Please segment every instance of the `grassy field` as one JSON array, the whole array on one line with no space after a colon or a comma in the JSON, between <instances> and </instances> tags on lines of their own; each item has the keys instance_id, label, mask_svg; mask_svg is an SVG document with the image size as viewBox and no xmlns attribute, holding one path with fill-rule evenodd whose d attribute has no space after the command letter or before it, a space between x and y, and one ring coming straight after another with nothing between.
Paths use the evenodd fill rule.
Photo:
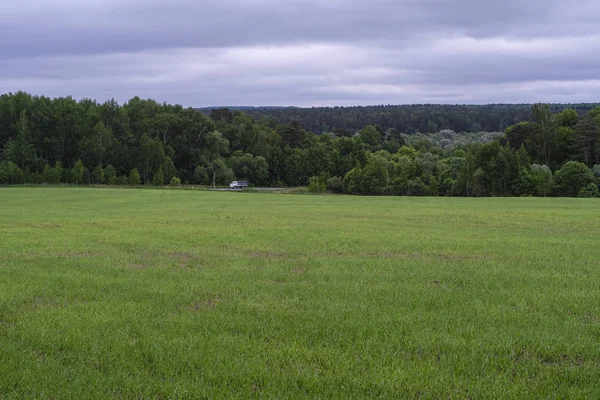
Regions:
<instances>
[{"instance_id":1,"label":"grassy field","mask_svg":"<svg viewBox=\"0 0 600 400\"><path fill-rule=\"evenodd\" d=\"M0 190L0 398L300 398L600 398L600 201L583 199L502 199L380 198L206 192L202 191L52 188L4 188Z\"/></svg>"}]
</instances>

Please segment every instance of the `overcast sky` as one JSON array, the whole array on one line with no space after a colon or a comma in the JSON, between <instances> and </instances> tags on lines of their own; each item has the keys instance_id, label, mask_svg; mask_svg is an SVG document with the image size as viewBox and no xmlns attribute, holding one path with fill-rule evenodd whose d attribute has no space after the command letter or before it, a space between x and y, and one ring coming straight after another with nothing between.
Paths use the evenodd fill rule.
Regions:
<instances>
[{"instance_id":1,"label":"overcast sky","mask_svg":"<svg viewBox=\"0 0 600 400\"><path fill-rule=\"evenodd\" d=\"M0 0L0 92L24 90L38 95L86 97L104 101L113 97L122 103L135 95L190 106L237 105L295 105L299 106L427 103L600 102L600 1L511 0L169 0Z\"/></svg>"}]
</instances>

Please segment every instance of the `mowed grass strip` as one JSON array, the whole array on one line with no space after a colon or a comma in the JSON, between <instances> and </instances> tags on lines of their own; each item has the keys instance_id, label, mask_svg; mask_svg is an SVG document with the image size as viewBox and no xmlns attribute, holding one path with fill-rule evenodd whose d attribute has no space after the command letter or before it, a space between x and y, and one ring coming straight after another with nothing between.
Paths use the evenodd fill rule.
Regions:
<instances>
[{"instance_id":1,"label":"mowed grass strip","mask_svg":"<svg viewBox=\"0 0 600 400\"><path fill-rule=\"evenodd\" d=\"M203 192L199 191L53 188L0 188L0 398L350 398L600 398L600 201L581 199L508 199L380 198Z\"/></svg>"}]
</instances>

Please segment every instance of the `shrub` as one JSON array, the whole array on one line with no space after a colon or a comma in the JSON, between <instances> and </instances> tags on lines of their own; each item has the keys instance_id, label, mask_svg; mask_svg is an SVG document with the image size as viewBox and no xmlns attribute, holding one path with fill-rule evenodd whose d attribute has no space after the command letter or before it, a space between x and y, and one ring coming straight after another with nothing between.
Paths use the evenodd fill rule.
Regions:
<instances>
[{"instance_id":1,"label":"shrub","mask_svg":"<svg viewBox=\"0 0 600 400\"><path fill-rule=\"evenodd\" d=\"M44 183L51 184L59 184L61 181L62 171L62 167L59 161L57 161L54 167L50 167L47 163L45 166L43 172L43 179Z\"/></svg>"},{"instance_id":2,"label":"shrub","mask_svg":"<svg viewBox=\"0 0 600 400\"><path fill-rule=\"evenodd\" d=\"M600 190L599 190L597 185L593 183L590 183L590 184L580 190L578 194L578 197L583 198L596 198L600 197Z\"/></svg>"},{"instance_id":3,"label":"shrub","mask_svg":"<svg viewBox=\"0 0 600 400\"><path fill-rule=\"evenodd\" d=\"M84 168L84 172L83 181L84 184L90 184L91 180L91 174L88 168Z\"/></svg>"},{"instance_id":4,"label":"shrub","mask_svg":"<svg viewBox=\"0 0 600 400\"><path fill-rule=\"evenodd\" d=\"M181 180L177 177L173 177L170 182L170 186L174 186L176 187L181 186Z\"/></svg>"},{"instance_id":5,"label":"shrub","mask_svg":"<svg viewBox=\"0 0 600 400\"><path fill-rule=\"evenodd\" d=\"M118 180L115 168L110 164L104 169L104 174L106 182L110 185L116 185L118 184Z\"/></svg>"},{"instance_id":6,"label":"shrub","mask_svg":"<svg viewBox=\"0 0 600 400\"><path fill-rule=\"evenodd\" d=\"M533 164L531 167L531 177L534 189L535 194L540 195L545 197L547 194L551 193L554 185L552 173L549 167L545 165Z\"/></svg>"},{"instance_id":7,"label":"shrub","mask_svg":"<svg viewBox=\"0 0 600 400\"><path fill-rule=\"evenodd\" d=\"M561 196L576 197L582 189L586 188L591 184L595 183L595 178L591 170L583 163L574 161L570 161L563 165L563 166L555 175L555 184L556 182L555 190L557 195Z\"/></svg>"},{"instance_id":8,"label":"shrub","mask_svg":"<svg viewBox=\"0 0 600 400\"><path fill-rule=\"evenodd\" d=\"M35 184L39 184L43 183L43 177L41 173L39 172L34 172L30 174L26 182L29 183Z\"/></svg>"},{"instance_id":9,"label":"shrub","mask_svg":"<svg viewBox=\"0 0 600 400\"><path fill-rule=\"evenodd\" d=\"M326 189L326 187L325 183L321 181L319 177L314 176L309 178L309 183L308 188L309 192L314 193L324 193Z\"/></svg>"},{"instance_id":10,"label":"shrub","mask_svg":"<svg viewBox=\"0 0 600 400\"><path fill-rule=\"evenodd\" d=\"M592 167L592 172L596 178L599 182L600 184L600 164L596 164L598 165L594 165L593 169Z\"/></svg>"},{"instance_id":11,"label":"shrub","mask_svg":"<svg viewBox=\"0 0 600 400\"><path fill-rule=\"evenodd\" d=\"M333 193L342 193L343 191L343 182L342 178L335 176L336 177L329 178L327 181L326 186L329 191Z\"/></svg>"},{"instance_id":12,"label":"shrub","mask_svg":"<svg viewBox=\"0 0 600 400\"><path fill-rule=\"evenodd\" d=\"M104 183L105 180L104 171L101 164L99 164L94 170L92 173L92 180L94 184L100 184Z\"/></svg>"},{"instance_id":13,"label":"shrub","mask_svg":"<svg viewBox=\"0 0 600 400\"><path fill-rule=\"evenodd\" d=\"M141 182L141 178L137 168L135 168L131 170L128 180L128 184L132 186L136 186L140 184Z\"/></svg>"},{"instance_id":14,"label":"shrub","mask_svg":"<svg viewBox=\"0 0 600 400\"><path fill-rule=\"evenodd\" d=\"M407 195L410 196L423 196L427 194L428 189L421 179L417 177L413 180L409 180L408 182L408 186Z\"/></svg>"},{"instance_id":15,"label":"shrub","mask_svg":"<svg viewBox=\"0 0 600 400\"><path fill-rule=\"evenodd\" d=\"M0 184L19 184L25 182L24 174L22 170L14 163L9 161L10 162L2 163L0 165Z\"/></svg>"},{"instance_id":16,"label":"shrub","mask_svg":"<svg viewBox=\"0 0 600 400\"><path fill-rule=\"evenodd\" d=\"M79 159L75 164L72 169L71 172L71 182L79 185L80 184L84 183L85 166L84 166L83 162Z\"/></svg>"},{"instance_id":17,"label":"shrub","mask_svg":"<svg viewBox=\"0 0 600 400\"><path fill-rule=\"evenodd\" d=\"M162 165L154 175L152 182L152 185L157 186L163 186L165 181L165 180L162 167Z\"/></svg>"},{"instance_id":18,"label":"shrub","mask_svg":"<svg viewBox=\"0 0 600 400\"><path fill-rule=\"evenodd\" d=\"M206 168L202 166L199 166L195 168L194 173L192 177L193 181L192 182L197 184L206 185L209 183L209 179L208 172Z\"/></svg>"}]
</instances>

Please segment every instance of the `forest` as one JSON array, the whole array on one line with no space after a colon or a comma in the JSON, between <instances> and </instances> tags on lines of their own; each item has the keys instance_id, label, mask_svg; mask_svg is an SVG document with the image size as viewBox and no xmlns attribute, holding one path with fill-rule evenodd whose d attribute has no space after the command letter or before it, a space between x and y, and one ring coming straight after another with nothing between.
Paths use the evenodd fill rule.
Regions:
<instances>
[{"instance_id":1,"label":"forest","mask_svg":"<svg viewBox=\"0 0 600 400\"><path fill-rule=\"evenodd\" d=\"M484 197L489 196L545 196L600 197L600 107L588 104L567 106L546 104L470 106L431 105L301 109L285 108L234 110L223 108L208 111L134 98L122 105L113 100L100 103L90 99L76 100L70 97L52 98L20 92L0 95L0 184L149 185L224 185L235 179L246 179L256 186L296 187L307 186L310 191L367 195L452 196Z\"/></svg>"},{"instance_id":2,"label":"forest","mask_svg":"<svg viewBox=\"0 0 600 400\"><path fill-rule=\"evenodd\" d=\"M357 131L368 125L378 126L385 130L393 128L405 133L435 133L445 129L449 129L458 132L504 131L507 127L532 118L531 104L454 105L417 104L415 105L393 105L342 107L321 107L305 108L283 107L251 107L239 108L254 118L274 117L279 123L285 124L295 120L299 121L304 128L315 133L334 131L340 133ZM551 112L556 113L571 107L579 113L586 113L599 104L549 104ZM204 109L208 114L211 109Z\"/></svg>"}]
</instances>

